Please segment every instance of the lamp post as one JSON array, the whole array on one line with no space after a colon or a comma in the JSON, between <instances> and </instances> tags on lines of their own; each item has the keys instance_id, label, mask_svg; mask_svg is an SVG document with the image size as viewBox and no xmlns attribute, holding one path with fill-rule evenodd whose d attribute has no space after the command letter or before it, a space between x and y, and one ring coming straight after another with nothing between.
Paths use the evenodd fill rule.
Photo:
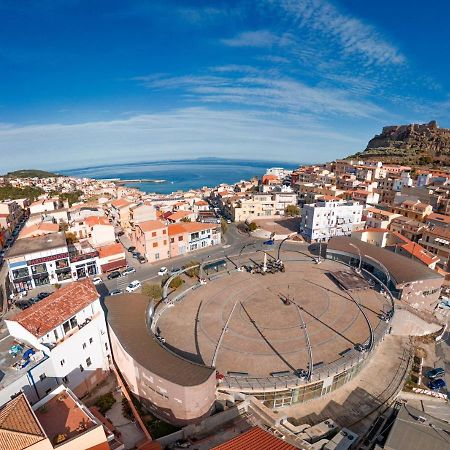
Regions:
<instances>
[{"instance_id":1,"label":"lamp post","mask_svg":"<svg viewBox=\"0 0 450 450\"><path fill-rule=\"evenodd\" d=\"M361 252L359 248L359 247L352 243L349 243L349 245L357 250L359 257L359 263L357 271L359 273L361 272L362 262L362 257Z\"/></svg>"}]
</instances>

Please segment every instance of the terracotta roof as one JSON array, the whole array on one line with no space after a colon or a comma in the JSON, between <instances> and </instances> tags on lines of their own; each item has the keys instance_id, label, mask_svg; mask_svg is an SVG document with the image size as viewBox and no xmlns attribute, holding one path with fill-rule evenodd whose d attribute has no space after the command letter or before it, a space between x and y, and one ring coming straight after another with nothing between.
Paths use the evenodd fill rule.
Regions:
<instances>
[{"instance_id":1,"label":"terracotta roof","mask_svg":"<svg viewBox=\"0 0 450 450\"><path fill-rule=\"evenodd\" d=\"M246 432L218 446L212 448L212 450L248 450L252 449L263 450L294 450L297 448L287 443L268 432L258 427L254 427Z\"/></svg>"},{"instance_id":2,"label":"terracotta roof","mask_svg":"<svg viewBox=\"0 0 450 450\"><path fill-rule=\"evenodd\" d=\"M439 261L439 257L426 250L420 245L412 241L410 241L400 246L401 248L428 266L433 263Z\"/></svg>"},{"instance_id":3,"label":"terracotta roof","mask_svg":"<svg viewBox=\"0 0 450 450\"><path fill-rule=\"evenodd\" d=\"M121 198L122 199L118 199L111 202L111 205L116 208L121 208L129 205L132 204L125 199Z\"/></svg>"},{"instance_id":4,"label":"terracotta roof","mask_svg":"<svg viewBox=\"0 0 450 450\"><path fill-rule=\"evenodd\" d=\"M22 450L31 446L47 438L40 426L36 417L24 394L22 393L8 402L0 411L0 448L11 450Z\"/></svg>"},{"instance_id":5,"label":"terracotta roof","mask_svg":"<svg viewBox=\"0 0 450 450\"><path fill-rule=\"evenodd\" d=\"M109 225L111 226L107 218L103 216L91 216L84 219L84 220L87 225L91 227L92 227L95 225Z\"/></svg>"},{"instance_id":6,"label":"terracotta roof","mask_svg":"<svg viewBox=\"0 0 450 450\"><path fill-rule=\"evenodd\" d=\"M148 232L166 228L166 225L162 222L158 220L151 220L147 221L141 222L135 225L140 228L143 232Z\"/></svg>"},{"instance_id":7,"label":"terracotta roof","mask_svg":"<svg viewBox=\"0 0 450 450\"><path fill-rule=\"evenodd\" d=\"M194 222L182 222L174 224L169 224L168 229L169 235L175 235L185 233L192 233L213 228L217 228L218 224L210 224Z\"/></svg>"},{"instance_id":8,"label":"terracotta roof","mask_svg":"<svg viewBox=\"0 0 450 450\"><path fill-rule=\"evenodd\" d=\"M103 258L124 253L124 249L122 245L118 243L113 243L115 244L108 245L98 248L97 249L99 253L99 258Z\"/></svg>"},{"instance_id":9,"label":"terracotta roof","mask_svg":"<svg viewBox=\"0 0 450 450\"><path fill-rule=\"evenodd\" d=\"M436 236L441 237L445 239L450 239L450 229L440 226L435 226L424 230L424 234L430 234Z\"/></svg>"},{"instance_id":10,"label":"terracotta roof","mask_svg":"<svg viewBox=\"0 0 450 450\"><path fill-rule=\"evenodd\" d=\"M205 206L209 204L205 201L201 200L194 203L196 204L194 205L199 206Z\"/></svg>"},{"instance_id":11,"label":"terracotta roof","mask_svg":"<svg viewBox=\"0 0 450 450\"><path fill-rule=\"evenodd\" d=\"M64 390L50 399L45 404L45 412L38 409L36 415L51 442L55 442L55 438L59 435L65 435L67 440L75 438L95 427L99 426L77 403L68 391Z\"/></svg>"},{"instance_id":12,"label":"terracotta roof","mask_svg":"<svg viewBox=\"0 0 450 450\"><path fill-rule=\"evenodd\" d=\"M174 220L174 221L183 219L184 218L192 215L194 213L191 211L177 211L167 216L168 220Z\"/></svg>"},{"instance_id":13,"label":"terracotta roof","mask_svg":"<svg viewBox=\"0 0 450 450\"><path fill-rule=\"evenodd\" d=\"M40 222L40 223L24 227L21 231L18 237L20 239L36 236L40 236L46 234L55 233L59 231L59 225L51 222Z\"/></svg>"},{"instance_id":14,"label":"terracotta roof","mask_svg":"<svg viewBox=\"0 0 450 450\"><path fill-rule=\"evenodd\" d=\"M390 231L390 230L383 228L373 228L369 227L369 228L358 230L356 230L352 231L352 234L359 233L371 232L384 233L389 233Z\"/></svg>"},{"instance_id":15,"label":"terracotta roof","mask_svg":"<svg viewBox=\"0 0 450 450\"><path fill-rule=\"evenodd\" d=\"M17 322L35 336L40 337L44 335L73 316L78 312L99 298L99 295L91 279L87 278L80 281L73 282L59 289L49 296L13 317L10 320Z\"/></svg>"},{"instance_id":16,"label":"terracotta roof","mask_svg":"<svg viewBox=\"0 0 450 450\"><path fill-rule=\"evenodd\" d=\"M435 213L431 213L431 214L427 216L427 220L431 220L441 222L446 224L450 224L450 216L445 215L443 214Z\"/></svg>"}]
</instances>

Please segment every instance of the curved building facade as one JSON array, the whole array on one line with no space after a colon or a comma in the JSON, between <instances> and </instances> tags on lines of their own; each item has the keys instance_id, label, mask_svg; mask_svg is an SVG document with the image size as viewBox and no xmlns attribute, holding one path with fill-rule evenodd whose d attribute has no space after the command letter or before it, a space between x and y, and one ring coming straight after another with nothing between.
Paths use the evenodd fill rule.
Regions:
<instances>
[{"instance_id":1,"label":"curved building facade","mask_svg":"<svg viewBox=\"0 0 450 450\"><path fill-rule=\"evenodd\" d=\"M183 425L199 419L204 416L209 415L214 404L216 389L216 377L214 368L196 364L173 353L168 349L163 347L149 331L146 321L149 303L148 298L140 294L125 294L106 298L107 320L114 361L132 393L151 411L157 416L168 422L178 425Z\"/></svg>"}]
</instances>

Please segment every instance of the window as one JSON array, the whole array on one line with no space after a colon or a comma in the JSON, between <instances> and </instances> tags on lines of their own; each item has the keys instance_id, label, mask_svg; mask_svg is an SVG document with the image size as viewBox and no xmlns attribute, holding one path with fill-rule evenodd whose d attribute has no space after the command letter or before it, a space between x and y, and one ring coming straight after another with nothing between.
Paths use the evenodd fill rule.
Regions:
<instances>
[{"instance_id":1,"label":"window","mask_svg":"<svg viewBox=\"0 0 450 450\"><path fill-rule=\"evenodd\" d=\"M42 373L39 377L42 382L46 377L46 374L44 373Z\"/></svg>"},{"instance_id":2,"label":"window","mask_svg":"<svg viewBox=\"0 0 450 450\"><path fill-rule=\"evenodd\" d=\"M77 321L76 316L75 316L71 318L70 321L71 328L73 328L77 326Z\"/></svg>"},{"instance_id":3,"label":"window","mask_svg":"<svg viewBox=\"0 0 450 450\"><path fill-rule=\"evenodd\" d=\"M179 236L178 239L178 241L183 241L183 236Z\"/></svg>"},{"instance_id":4,"label":"window","mask_svg":"<svg viewBox=\"0 0 450 450\"><path fill-rule=\"evenodd\" d=\"M155 253L154 258L155 256L155 260L159 260L160 256L159 253Z\"/></svg>"},{"instance_id":5,"label":"window","mask_svg":"<svg viewBox=\"0 0 450 450\"><path fill-rule=\"evenodd\" d=\"M170 238L170 242L173 243L174 243L174 238Z\"/></svg>"},{"instance_id":6,"label":"window","mask_svg":"<svg viewBox=\"0 0 450 450\"><path fill-rule=\"evenodd\" d=\"M63 358L60 362L60 363L62 367L65 363L65 361Z\"/></svg>"},{"instance_id":7,"label":"window","mask_svg":"<svg viewBox=\"0 0 450 450\"><path fill-rule=\"evenodd\" d=\"M166 230L164 228L163 230L163 234L166 234Z\"/></svg>"},{"instance_id":8,"label":"window","mask_svg":"<svg viewBox=\"0 0 450 450\"><path fill-rule=\"evenodd\" d=\"M83 343L82 348L85 349L86 349L86 343Z\"/></svg>"},{"instance_id":9,"label":"window","mask_svg":"<svg viewBox=\"0 0 450 450\"><path fill-rule=\"evenodd\" d=\"M167 245L167 240L164 240L163 243L165 245Z\"/></svg>"},{"instance_id":10,"label":"window","mask_svg":"<svg viewBox=\"0 0 450 450\"><path fill-rule=\"evenodd\" d=\"M109 350L108 345L109 344L105 343L105 348L107 352Z\"/></svg>"},{"instance_id":11,"label":"window","mask_svg":"<svg viewBox=\"0 0 450 450\"><path fill-rule=\"evenodd\" d=\"M152 232L152 237L156 237L157 233L156 232Z\"/></svg>"},{"instance_id":12,"label":"window","mask_svg":"<svg viewBox=\"0 0 450 450\"><path fill-rule=\"evenodd\" d=\"M155 242L152 244L153 248L154 248L158 247L158 243L156 242Z\"/></svg>"},{"instance_id":13,"label":"window","mask_svg":"<svg viewBox=\"0 0 450 450\"><path fill-rule=\"evenodd\" d=\"M81 372L85 371L84 370L83 365L82 367L81 363L79 367Z\"/></svg>"},{"instance_id":14,"label":"window","mask_svg":"<svg viewBox=\"0 0 450 450\"><path fill-rule=\"evenodd\" d=\"M92 344L93 342L93 338L91 338L93 337L89 338L89 343Z\"/></svg>"},{"instance_id":15,"label":"window","mask_svg":"<svg viewBox=\"0 0 450 450\"><path fill-rule=\"evenodd\" d=\"M70 329L70 325L69 321L67 321L63 323L63 327L64 331L65 334L69 332L71 328Z\"/></svg>"},{"instance_id":16,"label":"window","mask_svg":"<svg viewBox=\"0 0 450 450\"><path fill-rule=\"evenodd\" d=\"M91 366L92 363L90 358L88 358L87 357L86 362L87 367Z\"/></svg>"}]
</instances>

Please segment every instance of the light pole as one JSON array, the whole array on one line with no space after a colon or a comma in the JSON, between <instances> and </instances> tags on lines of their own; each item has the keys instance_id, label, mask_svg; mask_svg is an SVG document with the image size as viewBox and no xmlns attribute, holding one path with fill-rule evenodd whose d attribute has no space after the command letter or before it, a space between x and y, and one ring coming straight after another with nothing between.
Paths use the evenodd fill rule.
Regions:
<instances>
[{"instance_id":1,"label":"light pole","mask_svg":"<svg viewBox=\"0 0 450 450\"><path fill-rule=\"evenodd\" d=\"M357 270L359 274L361 272L362 262L362 257L361 252L359 248L359 247L352 243L349 243L349 245L357 250L359 257L359 262L358 268Z\"/></svg>"},{"instance_id":2,"label":"light pole","mask_svg":"<svg viewBox=\"0 0 450 450\"><path fill-rule=\"evenodd\" d=\"M364 256L372 260L379 265L382 269L386 276L386 285L389 289L390 278L390 274L387 268L377 259L368 255L366 255Z\"/></svg>"}]
</instances>

